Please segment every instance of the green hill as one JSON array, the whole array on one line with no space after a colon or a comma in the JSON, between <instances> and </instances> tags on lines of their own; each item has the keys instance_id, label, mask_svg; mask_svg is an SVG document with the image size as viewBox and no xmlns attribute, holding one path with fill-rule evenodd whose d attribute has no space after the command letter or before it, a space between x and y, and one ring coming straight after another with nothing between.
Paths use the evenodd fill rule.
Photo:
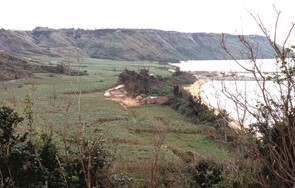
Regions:
<instances>
[{"instance_id":1,"label":"green hill","mask_svg":"<svg viewBox=\"0 0 295 188\"><path fill-rule=\"evenodd\" d=\"M47 28L38 27L32 31L22 31L0 30L0 49L4 50L12 54L25 56L38 55L71 57L76 56L89 57L106 59L129 60L148 60L165 61L190 60L220 60L229 58L221 46L221 34L205 33L184 33L169 31L142 29L104 29L94 30L72 29L60 29L56 30ZM258 58L274 58L274 53L265 37L254 35L246 36L249 40L259 52L257 55ZM244 49L237 35L233 35L225 34L225 40L230 49L234 52L237 58L242 58Z\"/></svg>"}]
</instances>

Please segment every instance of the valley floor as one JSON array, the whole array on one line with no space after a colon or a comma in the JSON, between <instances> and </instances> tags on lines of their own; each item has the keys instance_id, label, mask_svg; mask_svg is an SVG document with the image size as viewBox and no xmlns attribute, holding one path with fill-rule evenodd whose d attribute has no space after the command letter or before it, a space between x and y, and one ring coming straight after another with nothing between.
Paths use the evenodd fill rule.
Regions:
<instances>
[{"instance_id":1,"label":"valley floor","mask_svg":"<svg viewBox=\"0 0 295 188\"><path fill-rule=\"evenodd\" d=\"M227 160L229 155L225 147L208 137L215 134L214 128L210 127L205 124L194 124L184 116L178 113L168 106L158 104L132 105L126 107L105 98L104 92L117 84L117 75L125 69L137 70L148 67L151 73L165 77L172 76L168 70L171 66L148 62L131 62L89 59L84 59L82 63L77 63L73 58L71 67L77 67L90 75L80 77L46 73L36 74L33 79L2 83L0 87L0 104L13 107L18 112L23 115L26 97L33 101L34 129L38 132L52 132L62 151L64 146L61 141L65 138L74 139L79 138L82 127L78 125L83 122L85 130L85 137L89 140L102 136L113 157L111 171L113 175L125 173L136 180L135 184L146 184L149 180L149 175L154 168L156 163L159 172L168 168L177 169L189 161L193 160L192 155L201 156L219 161ZM57 64L61 59L38 57L44 62L50 64ZM194 92L200 92L201 82L193 87ZM26 129L25 125L19 130L22 131ZM178 173L169 176L176 178Z\"/></svg>"}]
</instances>

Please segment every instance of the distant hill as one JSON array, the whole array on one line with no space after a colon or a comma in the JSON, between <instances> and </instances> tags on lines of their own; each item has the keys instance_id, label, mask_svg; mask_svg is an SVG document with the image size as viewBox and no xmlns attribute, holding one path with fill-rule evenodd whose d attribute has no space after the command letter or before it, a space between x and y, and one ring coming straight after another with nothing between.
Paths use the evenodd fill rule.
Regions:
<instances>
[{"instance_id":1,"label":"distant hill","mask_svg":"<svg viewBox=\"0 0 295 188\"><path fill-rule=\"evenodd\" d=\"M22 31L0 30L0 49L16 55L21 55L28 56L35 55L58 56L78 56L109 59L130 60L148 60L165 61L190 60L220 60L229 58L221 46L221 34L205 33L184 33L169 31L138 29L104 29L94 30L72 29L60 29L56 30L48 28L39 27L31 31ZM257 56L259 58L274 58L274 52L265 37L254 35L246 36L255 47L259 49ZM245 49L239 41L238 35L225 35L226 42L230 49L235 53L235 57L242 58Z\"/></svg>"}]
</instances>

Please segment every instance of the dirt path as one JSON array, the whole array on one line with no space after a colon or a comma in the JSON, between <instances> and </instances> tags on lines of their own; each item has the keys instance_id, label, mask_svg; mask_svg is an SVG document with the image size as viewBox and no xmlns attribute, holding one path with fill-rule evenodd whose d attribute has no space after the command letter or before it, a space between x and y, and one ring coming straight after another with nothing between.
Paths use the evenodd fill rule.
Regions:
<instances>
[{"instance_id":1,"label":"dirt path","mask_svg":"<svg viewBox=\"0 0 295 188\"><path fill-rule=\"evenodd\" d=\"M118 103L121 105L124 110L126 110L131 107L141 106L140 105L140 101L137 99L128 97L127 91L125 90L123 85L118 85L118 86L111 88L106 91L104 95L107 99Z\"/></svg>"},{"instance_id":2,"label":"dirt path","mask_svg":"<svg viewBox=\"0 0 295 188\"><path fill-rule=\"evenodd\" d=\"M104 95L107 99L118 103L121 105L124 110L126 110L131 107L135 107L139 106L143 104L162 104L166 102L167 101L167 97L160 96L146 97L138 96L135 98L128 97L128 94L123 85L118 85L118 86L111 88L106 91Z\"/></svg>"}]
</instances>

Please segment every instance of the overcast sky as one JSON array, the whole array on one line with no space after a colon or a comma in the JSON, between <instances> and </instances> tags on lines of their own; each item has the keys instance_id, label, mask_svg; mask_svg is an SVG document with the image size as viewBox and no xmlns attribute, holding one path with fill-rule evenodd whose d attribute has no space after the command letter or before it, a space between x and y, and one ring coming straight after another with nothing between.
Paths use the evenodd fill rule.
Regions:
<instances>
[{"instance_id":1,"label":"overcast sky","mask_svg":"<svg viewBox=\"0 0 295 188\"><path fill-rule=\"evenodd\" d=\"M274 27L275 19L275 13L273 5L282 11L280 26L280 41L287 33L287 28L289 28L292 22L295 22L294 0L1 0L0 19L0 28L8 29L27 30L31 30L38 26L54 28L79 28L90 29L113 28L148 28L174 31L189 32L205 32L241 34L261 34L253 19L249 15L248 11L258 14L271 32Z\"/></svg>"}]
</instances>

